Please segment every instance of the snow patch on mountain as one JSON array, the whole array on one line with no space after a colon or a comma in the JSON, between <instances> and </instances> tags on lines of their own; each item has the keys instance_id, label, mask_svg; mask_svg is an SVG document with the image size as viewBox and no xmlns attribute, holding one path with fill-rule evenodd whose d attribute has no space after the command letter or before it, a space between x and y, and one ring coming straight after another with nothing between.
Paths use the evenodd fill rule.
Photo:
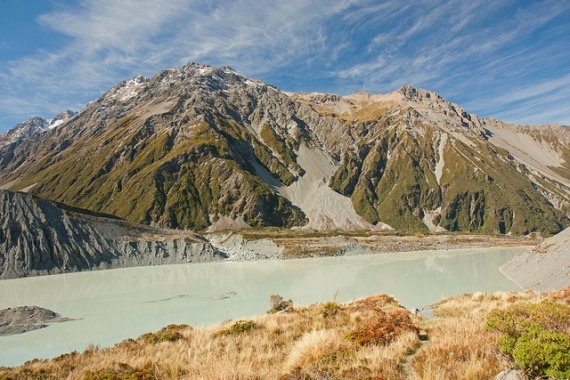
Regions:
<instances>
[{"instance_id":1,"label":"snow patch on mountain","mask_svg":"<svg viewBox=\"0 0 570 380\"><path fill-rule=\"evenodd\" d=\"M48 130L53 129L63 124L76 115L78 113L67 110L59 114L54 119L46 119L39 117L34 117L22 123L17 124L16 126L5 133L0 135L0 147L6 146L12 144L17 144L36 134L44 132Z\"/></svg>"},{"instance_id":2,"label":"snow patch on mountain","mask_svg":"<svg viewBox=\"0 0 570 380\"><path fill-rule=\"evenodd\" d=\"M149 80L143 76L138 76L121 82L115 89L111 95L111 98L117 98L121 101L124 102L138 95L142 88Z\"/></svg>"},{"instance_id":3,"label":"snow patch on mountain","mask_svg":"<svg viewBox=\"0 0 570 380\"><path fill-rule=\"evenodd\" d=\"M64 123L66 121L62 120L49 120L48 128L51 129L55 128Z\"/></svg>"}]
</instances>

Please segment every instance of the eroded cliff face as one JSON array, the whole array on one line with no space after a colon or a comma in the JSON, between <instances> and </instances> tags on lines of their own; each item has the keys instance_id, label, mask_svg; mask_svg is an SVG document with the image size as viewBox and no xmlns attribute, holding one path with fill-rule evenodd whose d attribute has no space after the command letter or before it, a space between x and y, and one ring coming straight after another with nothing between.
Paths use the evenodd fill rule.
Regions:
<instances>
[{"instance_id":1,"label":"eroded cliff face","mask_svg":"<svg viewBox=\"0 0 570 380\"><path fill-rule=\"evenodd\" d=\"M570 129L566 127L535 128L505 124L495 120L478 118L430 91L407 86L387 95L289 94L267 84L241 76L228 67L218 68L192 63L183 67L164 70L149 79L138 77L120 83L59 126L17 141L0 136L0 187L27 192L76 207L115 215L133 222L178 229L213 230L232 227L303 227L317 230L380 229L526 234L531 232L556 233L570 224L567 215L570 202Z\"/></svg>"},{"instance_id":2,"label":"eroded cliff face","mask_svg":"<svg viewBox=\"0 0 570 380\"><path fill-rule=\"evenodd\" d=\"M138 226L122 220L82 213L77 210L64 209L53 203L30 195L0 190L0 279L13 278L99 269L105 269L148 265L169 264L221 260L224 256L204 240L191 233L174 232L143 226Z\"/></svg>"}]
</instances>

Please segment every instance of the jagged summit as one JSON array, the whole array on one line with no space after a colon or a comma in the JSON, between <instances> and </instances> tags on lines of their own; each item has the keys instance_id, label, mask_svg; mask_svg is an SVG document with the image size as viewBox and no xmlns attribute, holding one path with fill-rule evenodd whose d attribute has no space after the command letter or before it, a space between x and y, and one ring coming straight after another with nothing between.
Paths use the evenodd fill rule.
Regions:
<instances>
[{"instance_id":1,"label":"jagged summit","mask_svg":"<svg viewBox=\"0 0 570 380\"><path fill-rule=\"evenodd\" d=\"M565 214L570 206L570 130L559 127L535 128L511 125L472 115L432 91L405 86L389 94L288 94L268 84L243 76L226 66L218 68L192 62L183 67L166 69L149 78L134 77L115 86L59 127L0 146L0 187L26 191L74 206L112 214L134 221L171 227L215 230L236 226L273 226L318 229L403 229L419 231L464 231L523 234L536 231L554 234L569 223Z\"/></svg>"},{"instance_id":2,"label":"jagged summit","mask_svg":"<svg viewBox=\"0 0 570 380\"><path fill-rule=\"evenodd\" d=\"M54 117L54 118L50 119L46 119L48 129L52 129L66 122L72 118L78 113L70 110L65 110Z\"/></svg>"},{"instance_id":3,"label":"jagged summit","mask_svg":"<svg viewBox=\"0 0 570 380\"><path fill-rule=\"evenodd\" d=\"M435 101L442 101L444 100L440 95L435 92L426 89L420 88L415 88L410 85L405 85L396 91L401 93L408 99L414 101L422 101L425 99L431 99Z\"/></svg>"},{"instance_id":4,"label":"jagged summit","mask_svg":"<svg viewBox=\"0 0 570 380\"><path fill-rule=\"evenodd\" d=\"M0 135L0 147L12 144L16 144L35 135L57 127L70 119L76 115L76 112L65 110L52 119L46 119L39 117L34 117L24 122L17 125L13 128L5 133Z\"/></svg>"}]
</instances>

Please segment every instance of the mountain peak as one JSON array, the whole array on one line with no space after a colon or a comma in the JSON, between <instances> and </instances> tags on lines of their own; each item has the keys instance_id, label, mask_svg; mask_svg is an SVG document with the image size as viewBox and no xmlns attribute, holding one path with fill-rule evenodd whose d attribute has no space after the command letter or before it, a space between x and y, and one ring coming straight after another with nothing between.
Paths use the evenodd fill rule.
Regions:
<instances>
[{"instance_id":1,"label":"mountain peak","mask_svg":"<svg viewBox=\"0 0 570 380\"><path fill-rule=\"evenodd\" d=\"M51 119L46 119L47 124L47 128L49 129L53 129L66 122L77 114L78 113L70 110L65 110L57 115L55 118Z\"/></svg>"},{"instance_id":2,"label":"mountain peak","mask_svg":"<svg viewBox=\"0 0 570 380\"><path fill-rule=\"evenodd\" d=\"M421 88L415 88L409 85L405 85L396 91L403 95L409 100L424 103L428 99L438 101L445 101L440 95L435 92Z\"/></svg>"},{"instance_id":3,"label":"mountain peak","mask_svg":"<svg viewBox=\"0 0 570 380\"><path fill-rule=\"evenodd\" d=\"M46 119L38 116L28 119L28 120L18 124L14 127L5 133L0 135L0 147L15 143L15 145L32 136L46 131L55 128L73 118L77 113L69 110L65 110L52 119Z\"/></svg>"}]
</instances>

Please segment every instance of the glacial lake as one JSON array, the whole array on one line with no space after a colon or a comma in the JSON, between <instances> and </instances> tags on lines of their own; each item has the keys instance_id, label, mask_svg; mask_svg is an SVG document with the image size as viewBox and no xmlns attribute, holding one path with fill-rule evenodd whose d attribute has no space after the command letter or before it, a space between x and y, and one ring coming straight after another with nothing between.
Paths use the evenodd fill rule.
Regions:
<instances>
[{"instance_id":1,"label":"glacial lake","mask_svg":"<svg viewBox=\"0 0 570 380\"><path fill-rule=\"evenodd\" d=\"M82 353L89 344L109 347L127 338L136 338L146 332L155 331L171 323L183 323L195 326L214 324L230 319L236 320L265 313L269 306L269 296L275 293L292 300L296 306L332 301L337 292L337 302L347 302L375 294L391 294L409 309L433 303L444 297L480 291L519 291L518 287L499 272L498 267L527 248L470 249L365 255L280 261L226 262L157 266L86 272L0 281L0 309L27 305L47 308L73 320L23 334L0 337L0 366L18 365L34 358L51 358L75 350Z\"/></svg>"}]
</instances>

